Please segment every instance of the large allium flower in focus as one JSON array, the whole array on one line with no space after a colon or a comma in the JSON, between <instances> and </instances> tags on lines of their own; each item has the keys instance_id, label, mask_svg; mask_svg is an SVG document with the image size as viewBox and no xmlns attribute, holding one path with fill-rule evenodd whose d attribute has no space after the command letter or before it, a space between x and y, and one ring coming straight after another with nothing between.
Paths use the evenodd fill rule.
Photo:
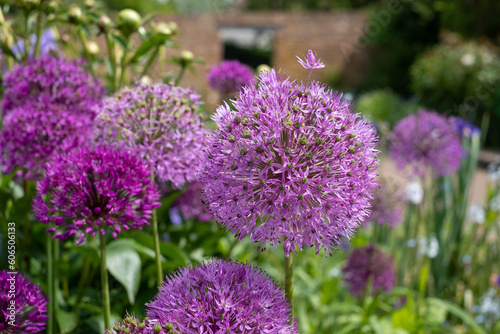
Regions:
<instances>
[{"instance_id":1,"label":"large allium flower in focus","mask_svg":"<svg viewBox=\"0 0 500 334\"><path fill-rule=\"evenodd\" d=\"M208 74L208 83L211 88L223 94L228 94L238 92L243 86L255 83L254 73L250 67L236 60L227 60L218 65L213 65Z\"/></svg>"},{"instance_id":2,"label":"large allium flower in focus","mask_svg":"<svg viewBox=\"0 0 500 334\"><path fill-rule=\"evenodd\" d=\"M151 180L149 166L144 162L130 153L104 147L93 149L86 147L72 151L65 155L57 155L47 165L46 171L42 179L37 183L37 195L34 199L33 204L34 215L42 223L55 225L46 231L54 234L54 238L64 240L78 233L78 243L83 242L86 234L105 233L105 229L110 228L114 237L124 229L140 229L144 225L149 225L147 219L151 218L152 209L159 207L159 191Z\"/></svg>"},{"instance_id":3,"label":"large allium flower in focus","mask_svg":"<svg viewBox=\"0 0 500 334\"><path fill-rule=\"evenodd\" d=\"M268 242L272 246L282 242L286 255L305 245L315 246L318 253L322 248L331 254L331 248L338 245L342 236L350 237L363 220L368 216L371 199L371 189L377 186L375 169L378 165L375 128L353 111L351 101L342 99L342 94L333 91L320 82L297 83L284 76L280 76L273 70L261 73L258 86L253 84L244 88L233 102L235 110L231 110L227 104L217 107L213 120L219 125L216 133L210 137L203 161L201 182L205 184L204 197L214 218L237 236L240 240L250 233L253 240L261 242L263 250ZM311 69L319 66L319 59L309 59L303 63Z\"/></svg>"},{"instance_id":4,"label":"large allium flower in focus","mask_svg":"<svg viewBox=\"0 0 500 334\"><path fill-rule=\"evenodd\" d=\"M361 299L369 285L371 281L372 294L383 291L387 292L391 290L395 283L394 261L392 257L379 249L374 244L370 244L366 246L357 248L349 255L343 268L343 276L345 281L349 286L349 292Z\"/></svg>"},{"instance_id":5,"label":"large allium flower in focus","mask_svg":"<svg viewBox=\"0 0 500 334\"><path fill-rule=\"evenodd\" d=\"M116 323L115 324L112 329L106 330L106 334L159 334L165 334L174 333L172 324L160 324L158 320L152 320L148 318L140 320L132 316L127 315L124 319Z\"/></svg>"},{"instance_id":6,"label":"large allium flower in focus","mask_svg":"<svg viewBox=\"0 0 500 334\"><path fill-rule=\"evenodd\" d=\"M205 138L205 132L196 113L199 103L199 95L190 89L162 84L150 85L140 84L133 88L126 88L115 94L115 97L106 99L97 119L97 127L101 135L100 142L112 142L117 146L124 146L130 148L139 156L148 161L160 181L170 182L174 188L181 188L185 183L195 181L196 163L199 159Z\"/></svg>"},{"instance_id":7,"label":"large allium flower in focus","mask_svg":"<svg viewBox=\"0 0 500 334\"><path fill-rule=\"evenodd\" d=\"M59 151L65 151L79 146L89 139L93 122L89 115L68 112L66 106L51 103L40 99L38 102L29 102L10 111L3 120L3 124L0 130L0 164L2 173L8 174L16 168L22 168L27 178L36 179L43 170L46 162L54 154Z\"/></svg>"},{"instance_id":8,"label":"large allium flower in focus","mask_svg":"<svg viewBox=\"0 0 500 334\"><path fill-rule=\"evenodd\" d=\"M404 208L403 193L398 186L388 180L389 179L380 178L379 187L374 190L373 200L371 212L371 216L366 220L378 223L380 225L387 225L391 228L394 228L402 222Z\"/></svg>"},{"instance_id":9,"label":"large allium flower in focus","mask_svg":"<svg viewBox=\"0 0 500 334\"><path fill-rule=\"evenodd\" d=\"M3 269L0 273L0 333L5 334L18 334L37 333L42 332L45 328L48 317L46 309L48 301L38 285L34 284L20 272L10 273Z\"/></svg>"},{"instance_id":10,"label":"large allium flower in focus","mask_svg":"<svg viewBox=\"0 0 500 334\"><path fill-rule=\"evenodd\" d=\"M464 152L459 134L453 121L433 111L419 110L417 114L410 115L397 123L389 137L389 146L392 157L395 159L398 168L403 168L408 167L419 176L424 176L428 170L432 170L434 176L447 176L459 169Z\"/></svg>"},{"instance_id":11,"label":"large allium flower in focus","mask_svg":"<svg viewBox=\"0 0 500 334\"><path fill-rule=\"evenodd\" d=\"M68 112L93 114L92 108L95 104L100 102L104 95L104 90L99 80L94 78L81 67L82 62L78 61L73 62L51 55L45 55L40 57L29 59L27 65L18 65L10 72L6 74L3 81L4 89L2 105L3 115L5 115L13 109L23 105L27 102L34 102L42 95L44 99L48 99L50 103L63 105L67 107Z\"/></svg>"},{"instance_id":12,"label":"large allium flower in focus","mask_svg":"<svg viewBox=\"0 0 500 334\"><path fill-rule=\"evenodd\" d=\"M173 207L177 208L182 215L186 219L195 219L202 222L207 222L211 221L212 217L207 207L203 204L202 199L202 190L203 186L200 182L196 182L191 184L187 190L174 202Z\"/></svg>"},{"instance_id":13,"label":"large allium flower in focus","mask_svg":"<svg viewBox=\"0 0 500 334\"><path fill-rule=\"evenodd\" d=\"M181 269L164 281L158 294L146 306L148 307L147 316L162 323L172 323L177 333L266 333L273 334L298 333L295 324L289 324L291 307L280 288L261 270L244 264L225 260L214 260L204 263L197 267L186 267Z\"/></svg>"}]
</instances>

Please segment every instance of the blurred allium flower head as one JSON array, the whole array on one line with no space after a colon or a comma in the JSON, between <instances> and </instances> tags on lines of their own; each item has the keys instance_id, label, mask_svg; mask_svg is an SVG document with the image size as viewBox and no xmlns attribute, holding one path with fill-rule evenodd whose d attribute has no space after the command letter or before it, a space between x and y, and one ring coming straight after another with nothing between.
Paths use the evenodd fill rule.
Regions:
<instances>
[{"instance_id":1,"label":"blurred allium flower head","mask_svg":"<svg viewBox=\"0 0 500 334\"><path fill-rule=\"evenodd\" d=\"M83 242L86 234L105 233L105 229L109 228L114 238L124 229L141 229L143 225L147 225L153 209L159 207L159 191L151 180L149 166L140 159L129 153L106 147L92 148L85 147L71 151L65 155L57 155L47 165L46 172L37 185L37 195L34 199L33 204L34 215L42 223L56 225L49 228L46 232L55 233L53 237L62 240L78 234L78 244Z\"/></svg>"},{"instance_id":2,"label":"blurred allium flower head","mask_svg":"<svg viewBox=\"0 0 500 334\"><path fill-rule=\"evenodd\" d=\"M38 333L43 331L46 326L46 321L48 318L46 307L49 302L37 284L32 283L29 279L19 272L11 273L3 269L0 273L0 333L17 334Z\"/></svg>"},{"instance_id":3,"label":"blurred allium flower head","mask_svg":"<svg viewBox=\"0 0 500 334\"><path fill-rule=\"evenodd\" d=\"M195 219L201 222L207 222L211 221L212 217L206 206L202 202L202 193L203 185L197 181L190 185L186 191L174 202L173 207L177 208L184 218L185 219Z\"/></svg>"},{"instance_id":4,"label":"blurred allium flower head","mask_svg":"<svg viewBox=\"0 0 500 334\"><path fill-rule=\"evenodd\" d=\"M235 111L226 104L219 106L212 118L219 125L216 133L210 137L203 161L201 182L205 184L204 197L214 218L241 240L248 234L265 249L267 244L273 246L282 242L286 256L298 247L316 246L317 253L322 249L331 254L331 248L338 245L342 236L350 237L362 221L368 217L371 200L371 190L377 186L375 169L378 165L376 146L378 142L374 129L371 124L352 111L352 103L342 99L342 94L333 91L325 85L315 81L299 84L271 70L261 73L258 85L253 84L244 88L233 102ZM310 69L317 67L320 61L307 58L305 62Z\"/></svg>"},{"instance_id":5,"label":"blurred allium flower head","mask_svg":"<svg viewBox=\"0 0 500 334\"><path fill-rule=\"evenodd\" d=\"M372 294L379 292L387 292L391 290L395 283L394 261L392 256L382 251L373 244L370 244L366 246L357 248L349 255L343 268L343 276L345 281L349 286L349 292L359 298L363 297L367 289L371 289ZM367 285L371 283L371 288Z\"/></svg>"},{"instance_id":6,"label":"blurred allium flower head","mask_svg":"<svg viewBox=\"0 0 500 334\"><path fill-rule=\"evenodd\" d=\"M153 320L149 318L145 318L144 320L139 320L133 316L127 315L124 319L118 322L110 329L106 330L106 334L165 334L174 333L172 324L160 324L158 320Z\"/></svg>"},{"instance_id":7,"label":"blurred allium flower head","mask_svg":"<svg viewBox=\"0 0 500 334\"><path fill-rule=\"evenodd\" d=\"M53 104L59 104L67 107L69 112L94 115L92 109L96 103L100 103L104 95L104 90L99 80L93 77L83 69L81 61L68 61L62 58L50 55L46 55L39 57L30 59L26 65L18 65L10 72L5 75L3 83L5 90L3 94L2 109L3 116L13 109L24 104L29 101L33 102L41 98Z\"/></svg>"},{"instance_id":8,"label":"blurred allium flower head","mask_svg":"<svg viewBox=\"0 0 500 334\"><path fill-rule=\"evenodd\" d=\"M395 160L398 168L410 167L413 172L420 176L424 176L430 168L435 176L446 176L458 170L461 164L461 160L465 153L462 147L461 140L452 121L441 115L433 111L419 110L417 114L412 114L397 123L389 137L391 155Z\"/></svg>"},{"instance_id":9,"label":"blurred allium flower head","mask_svg":"<svg viewBox=\"0 0 500 334\"><path fill-rule=\"evenodd\" d=\"M97 118L97 127L99 134L98 142L112 142L115 146L128 148L147 161L161 182L170 182L174 188L180 188L186 183L194 181L196 177L196 163L201 153L205 138L205 131L202 126L199 117L196 113L200 96L190 89L162 84L149 85L139 84L135 87L122 89L114 97L106 99Z\"/></svg>"},{"instance_id":10,"label":"blurred allium flower head","mask_svg":"<svg viewBox=\"0 0 500 334\"><path fill-rule=\"evenodd\" d=\"M164 281L158 294L146 306L148 307L147 316L162 323L172 323L177 333L268 333L272 334L297 333L296 324L289 324L291 311L291 307L280 288L261 270L245 264L226 260L213 260L202 263L199 267L186 267L181 269Z\"/></svg>"},{"instance_id":11,"label":"blurred allium flower head","mask_svg":"<svg viewBox=\"0 0 500 334\"><path fill-rule=\"evenodd\" d=\"M387 225L392 228L394 228L402 222L404 207L404 203L401 199L403 194L400 189L395 183L391 183L388 179L383 178L379 178L379 187L374 189L373 204L370 218L366 219L377 223L380 225Z\"/></svg>"},{"instance_id":12,"label":"blurred allium flower head","mask_svg":"<svg viewBox=\"0 0 500 334\"><path fill-rule=\"evenodd\" d=\"M45 163L49 160L52 155L59 151L65 151L79 146L90 138L93 121L89 115L68 112L67 107L63 105L53 104L41 99L36 102L28 102L12 110L4 117L2 126L0 130L0 164L2 173L8 174L16 168L22 168L25 178L37 179L44 168Z\"/></svg>"},{"instance_id":13,"label":"blurred allium flower head","mask_svg":"<svg viewBox=\"0 0 500 334\"><path fill-rule=\"evenodd\" d=\"M45 29L41 36L40 43L40 48L39 50L41 55L48 54L50 51L57 50L58 46L55 33L52 29L48 28L49 29ZM12 51L16 56L20 57L24 54L25 50L24 39L19 39L17 43L12 47ZM29 38L29 52L28 54L29 58L32 58L34 54L34 50L37 38L36 34L32 34Z\"/></svg>"},{"instance_id":14,"label":"blurred allium flower head","mask_svg":"<svg viewBox=\"0 0 500 334\"><path fill-rule=\"evenodd\" d=\"M254 73L250 67L236 60L227 60L218 65L213 65L208 74L208 83L211 88L221 93L226 94L237 92L244 86L255 83Z\"/></svg>"}]
</instances>

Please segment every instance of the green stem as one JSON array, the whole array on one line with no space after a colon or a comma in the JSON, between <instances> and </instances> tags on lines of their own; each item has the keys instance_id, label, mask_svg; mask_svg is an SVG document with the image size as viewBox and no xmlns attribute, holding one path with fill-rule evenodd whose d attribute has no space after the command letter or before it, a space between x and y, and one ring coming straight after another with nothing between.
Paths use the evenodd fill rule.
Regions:
<instances>
[{"instance_id":1,"label":"green stem","mask_svg":"<svg viewBox=\"0 0 500 334\"><path fill-rule=\"evenodd\" d=\"M86 285L85 283L88 282L89 275L90 271L90 267L91 265L90 260L86 257L85 257L83 265L83 272L81 276L80 275L80 280L77 291L77 297L75 305L78 306L84 293Z\"/></svg>"},{"instance_id":2,"label":"green stem","mask_svg":"<svg viewBox=\"0 0 500 334\"><path fill-rule=\"evenodd\" d=\"M89 64L89 68L92 75L95 75L93 67L91 61L92 60L89 51L88 46L88 42L87 37L85 34L85 33L81 27L79 27L78 30L79 35L81 40L84 54Z\"/></svg>"},{"instance_id":3,"label":"green stem","mask_svg":"<svg viewBox=\"0 0 500 334\"><path fill-rule=\"evenodd\" d=\"M157 283L159 287L162 284L163 280L163 276L161 260L160 244L159 237L159 232L157 218L156 209L154 209L152 215L153 235L155 251L155 260L157 271ZM154 172L152 172L151 175L151 182L155 182L154 179Z\"/></svg>"},{"instance_id":4,"label":"green stem","mask_svg":"<svg viewBox=\"0 0 500 334\"><path fill-rule=\"evenodd\" d=\"M115 51L114 44L108 32L105 35L108 51L108 57L110 62L112 73L111 72L112 82L112 91L114 92L116 87L117 73L117 68Z\"/></svg>"},{"instance_id":5,"label":"green stem","mask_svg":"<svg viewBox=\"0 0 500 334\"><path fill-rule=\"evenodd\" d=\"M120 78L119 82L118 87L119 88L124 84L126 68L126 63L127 53L127 49L126 47L123 51L123 53L120 65L121 70L120 73ZM128 41L127 43L127 48L128 46Z\"/></svg>"},{"instance_id":6,"label":"green stem","mask_svg":"<svg viewBox=\"0 0 500 334\"><path fill-rule=\"evenodd\" d=\"M2 8L0 5L0 26L2 27L3 33L5 37L6 43L10 50L11 48L12 50L13 41L12 34L11 30L7 24L4 17ZM12 70L14 63L12 57L7 57L7 62L9 70L9 71Z\"/></svg>"},{"instance_id":7,"label":"green stem","mask_svg":"<svg viewBox=\"0 0 500 334\"><path fill-rule=\"evenodd\" d=\"M48 315L49 317L47 321L47 334L54 334L54 300L53 277L53 252L52 248L53 244L50 234L46 235L47 240L46 244L47 250L47 275L48 297L49 301L48 302Z\"/></svg>"},{"instance_id":8,"label":"green stem","mask_svg":"<svg viewBox=\"0 0 500 334\"><path fill-rule=\"evenodd\" d=\"M26 10L24 13L25 22L24 31L25 29L24 44L24 51L23 60L25 64L29 56L29 14Z\"/></svg>"},{"instance_id":9,"label":"green stem","mask_svg":"<svg viewBox=\"0 0 500 334\"><path fill-rule=\"evenodd\" d=\"M150 55L147 62L144 67L141 73L140 78L144 77L146 75L154 61L159 52L159 47L156 47L152 53Z\"/></svg>"},{"instance_id":10,"label":"green stem","mask_svg":"<svg viewBox=\"0 0 500 334\"><path fill-rule=\"evenodd\" d=\"M285 256L285 295L287 298L290 304L292 309L291 316L291 322L293 322L293 314L294 316L293 307L293 254L290 253L288 257Z\"/></svg>"},{"instance_id":11,"label":"green stem","mask_svg":"<svg viewBox=\"0 0 500 334\"><path fill-rule=\"evenodd\" d=\"M176 78L174 85L177 86L180 82L180 81L182 78L185 72L185 66L182 66L180 71Z\"/></svg>"},{"instance_id":12,"label":"green stem","mask_svg":"<svg viewBox=\"0 0 500 334\"><path fill-rule=\"evenodd\" d=\"M54 262L53 271L53 287L54 301L53 305L54 315L54 319L57 319L58 315L58 304L57 299L59 287L59 273L58 268L55 264L59 263L59 245L60 247L59 242L57 239L52 239L53 247L53 264ZM54 327L59 323L55 322Z\"/></svg>"},{"instance_id":13,"label":"green stem","mask_svg":"<svg viewBox=\"0 0 500 334\"><path fill-rule=\"evenodd\" d=\"M103 302L104 316L105 330L111 328L110 313L110 305L109 286L107 269L106 260L106 248L105 237L103 234L99 234L100 236L101 263L101 282L102 288Z\"/></svg>"},{"instance_id":14,"label":"green stem","mask_svg":"<svg viewBox=\"0 0 500 334\"><path fill-rule=\"evenodd\" d=\"M38 56L40 52L40 48L42 31L43 13L42 6L43 8L41 1L40 4L38 8L38 14L36 26L36 42L34 50L34 57Z\"/></svg>"}]
</instances>

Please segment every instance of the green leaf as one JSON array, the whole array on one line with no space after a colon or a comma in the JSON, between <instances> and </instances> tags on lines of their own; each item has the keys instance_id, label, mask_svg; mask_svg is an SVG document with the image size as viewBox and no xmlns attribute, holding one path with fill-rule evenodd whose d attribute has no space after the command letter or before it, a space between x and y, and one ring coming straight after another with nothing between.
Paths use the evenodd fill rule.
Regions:
<instances>
[{"instance_id":1,"label":"green leaf","mask_svg":"<svg viewBox=\"0 0 500 334\"><path fill-rule=\"evenodd\" d=\"M168 35L158 33L149 39L146 40L142 43L128 62L129 64L132 63L138 62L142 56L143 56L151 50L156 47L158 47L164 43L168 40L170 36Z\"/></svg>"},{"instance_id":2,"label":"green leaf","mask_svg":"<svg viewBox=\"0 0 500 334\"><path fill-rule=\"evenodd\" d=\"M15 59L13 60L20 61L21 59L21 58L20 54L14 54L14 53L5 42L6 41L0 41L0 47L2 51L2 53L11 57Z\"/></svg>"},{"instance_id":3,"label":"green leaf","mask_svg":"<svg viewBox=\"0 0 500 334\"><path fill-rule=\"evenodd\" d=\"M125 287L130 304L134 304L139 287L141 276L141 260L136 250L125 243L119 241L121 240L117 240L109 243L106 247L107 267L111 275Z\"/></svg>"},{"instance_id":4,"label":"green leaf","mask_svg":"<svg viewBox=\"0 0 500 334\"><path fill-rule=\"evenodd\" d=\"M100 262L100 256L96 248L94 248L90 246L85 246L79 245L81 246L76 246L69 248L76 251L88 258L93 262L99 264Z\"/></svg>"},{"instance_id":5,"label":"green leaf","mask_svg":"<svg viewBox=\"0 0 500 334\"><path fill-rule=\"evenodd\" d=\"M395 311L392 315L392 322L395 327L403 329L413 334L418 328L418 322L417 315L407 306Z\"/></svg>"},{"instance_id":6,"label":"green leaf","mask_svg":"<svg viewBox=\"0 0 500 334\"><path fill-rule=\"evenodd\" d=\"M57 320L59 327L61 334L70 333L74 331L78 325L78 318L77 314L71 312L67 312L61 309L57 309Z\"/></svg>"},{"instance_id":7,"label":"green leaf","mask_svg":"<svg viewBox=\"0 0 500 334\"><path fill-rule=\"evenodd\" d=\"M478 334L488 334L481 326L479 326L476 322L467 312L458 306L454 304L447 301L434 298L428 298L428 301L432 301L434 303L439 303L443 305L449 313L450 313L461 319L464 323L472 329Z\"/></svg>"}]
</instances>

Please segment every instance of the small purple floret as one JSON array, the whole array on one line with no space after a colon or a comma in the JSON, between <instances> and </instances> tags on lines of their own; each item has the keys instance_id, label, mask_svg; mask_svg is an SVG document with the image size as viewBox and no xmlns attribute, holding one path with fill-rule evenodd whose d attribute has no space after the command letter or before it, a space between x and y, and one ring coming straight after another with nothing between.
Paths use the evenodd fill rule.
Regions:
<instances>
[{"instance_id":1,"label":"small purple floret","mask_svg":"<svg viewBox=\"0 0 500 334\"><path fill-rule=\"evenodd\" d=\"M139 229L149 224L148 220L151 216L152 210L160 206L159 200L160 196L155 184L151 180L151 176L148 164L129 153L106 147L92 148L84 147L65 154L56 155L47 165L46 171L42 179L37 183L37 195L33 201L34 216L41 222L52 225L46 232L54 234L53 238L64 240L78 234L78 243L84 242L85 235L90 234L94 236L98 233L104 234L106 229L110 229L115 239L122 229Z\"/></svg>"},{"instance_id":2,"label":"small purple floret","mask_svg":"<svg viewBox=\"0 0 500 334\"><path fill-rule=\"evenodd\" d=\"M400 169L407 167L419 176L425 176L429 170L436 176L447 176L458 170L465 153L456 127L451 120L433 111L423 110L419 110L417 114L412 114L397 123L389 137L390 149L391 154Z\"/></svg>"},{"instance_id":3,"label":"small purple floret","mask_svg":"<svg viewBox=\"0 0 500 334\"><path fill-rule=\"evenodd\" d=\"M372 295L378 292L387 292L391 290L395 283L394 261L392 256L383 252L372 243L366 246L357 248L349 255L343 268L343 276L346 283L348 284L350 293L359 298L363 297L367 289L371 288ZM371 282L371 287L367 286Z\"/></svg>"},{"instance_id":4,"label":"small purple floret","mask_svg":"<svg viewBox=\"0 0 500 334\"><path fill-rule=\"evenodd\" d=\"M45 330L46 324L48 317L46 308L48 304L48 300L41 290L38 285L34 284L25 276L19 272L12 273L2 269L0 272L0 333L18 334L39 333ZM10 315L13 315L11 319Z\"/></svg>"},{"instance_id":5,"label":"small purple floret","mask_svg":"<svg viewBox=\"0 0 500 334\"><path fill-rule=\"evenodd\" d=\"M325 64L321 62L321 61L318 57L317 59L317 54L311 50L310 49L304 57L303 55L303 59L297 56L298 60L298 61L304 68L309 69L317 69L324 68Z\"/></svg>"},{"instance_id":6,"label":"small purple floret","mask_svg":"<svg viewBox=\"0 0 500 334\"><path fill-rule=\"evenodd\" d=\"M236 60L227 60L218 65L213 65L208 74L208 83L211 88L223 94L228 94L237 92L246 85L254 83L255 81L254 73L250 67Z\"/></svg>"},{"instance_id":7,"label":"small purple floret","mask_svg":"<svg viewBox=\"0 0 500 334\"><path fill-rule=\"evenodd\" d=\"M196 182L191 184L187 190L179 197L173 205L174 208L177 208L184 218L185 219L195 219L201 222L209 222L212 218L210 213L207 207L203 204L202 199L202 192L203 186L200 182Z\"/></svg>"},{"instance_id":8,"label":"small purple floret","mask_svg":"<svg viewBox=\"0 0 500 334\"><path fill-rule=\"evenodd\" d=\"M148 307L147 316L162 323L172 323L177 333L211 333L215 334L230 333L236 334L245 333L293 334L298 332L295 324L289 324L291 317L291 307L284 295L283 291L263 272L255 267L228 260L213 260L203 263L197 267L186 267L167 277L163 283L158 294L146 306Z\"/></svg>"}]
</instances>

